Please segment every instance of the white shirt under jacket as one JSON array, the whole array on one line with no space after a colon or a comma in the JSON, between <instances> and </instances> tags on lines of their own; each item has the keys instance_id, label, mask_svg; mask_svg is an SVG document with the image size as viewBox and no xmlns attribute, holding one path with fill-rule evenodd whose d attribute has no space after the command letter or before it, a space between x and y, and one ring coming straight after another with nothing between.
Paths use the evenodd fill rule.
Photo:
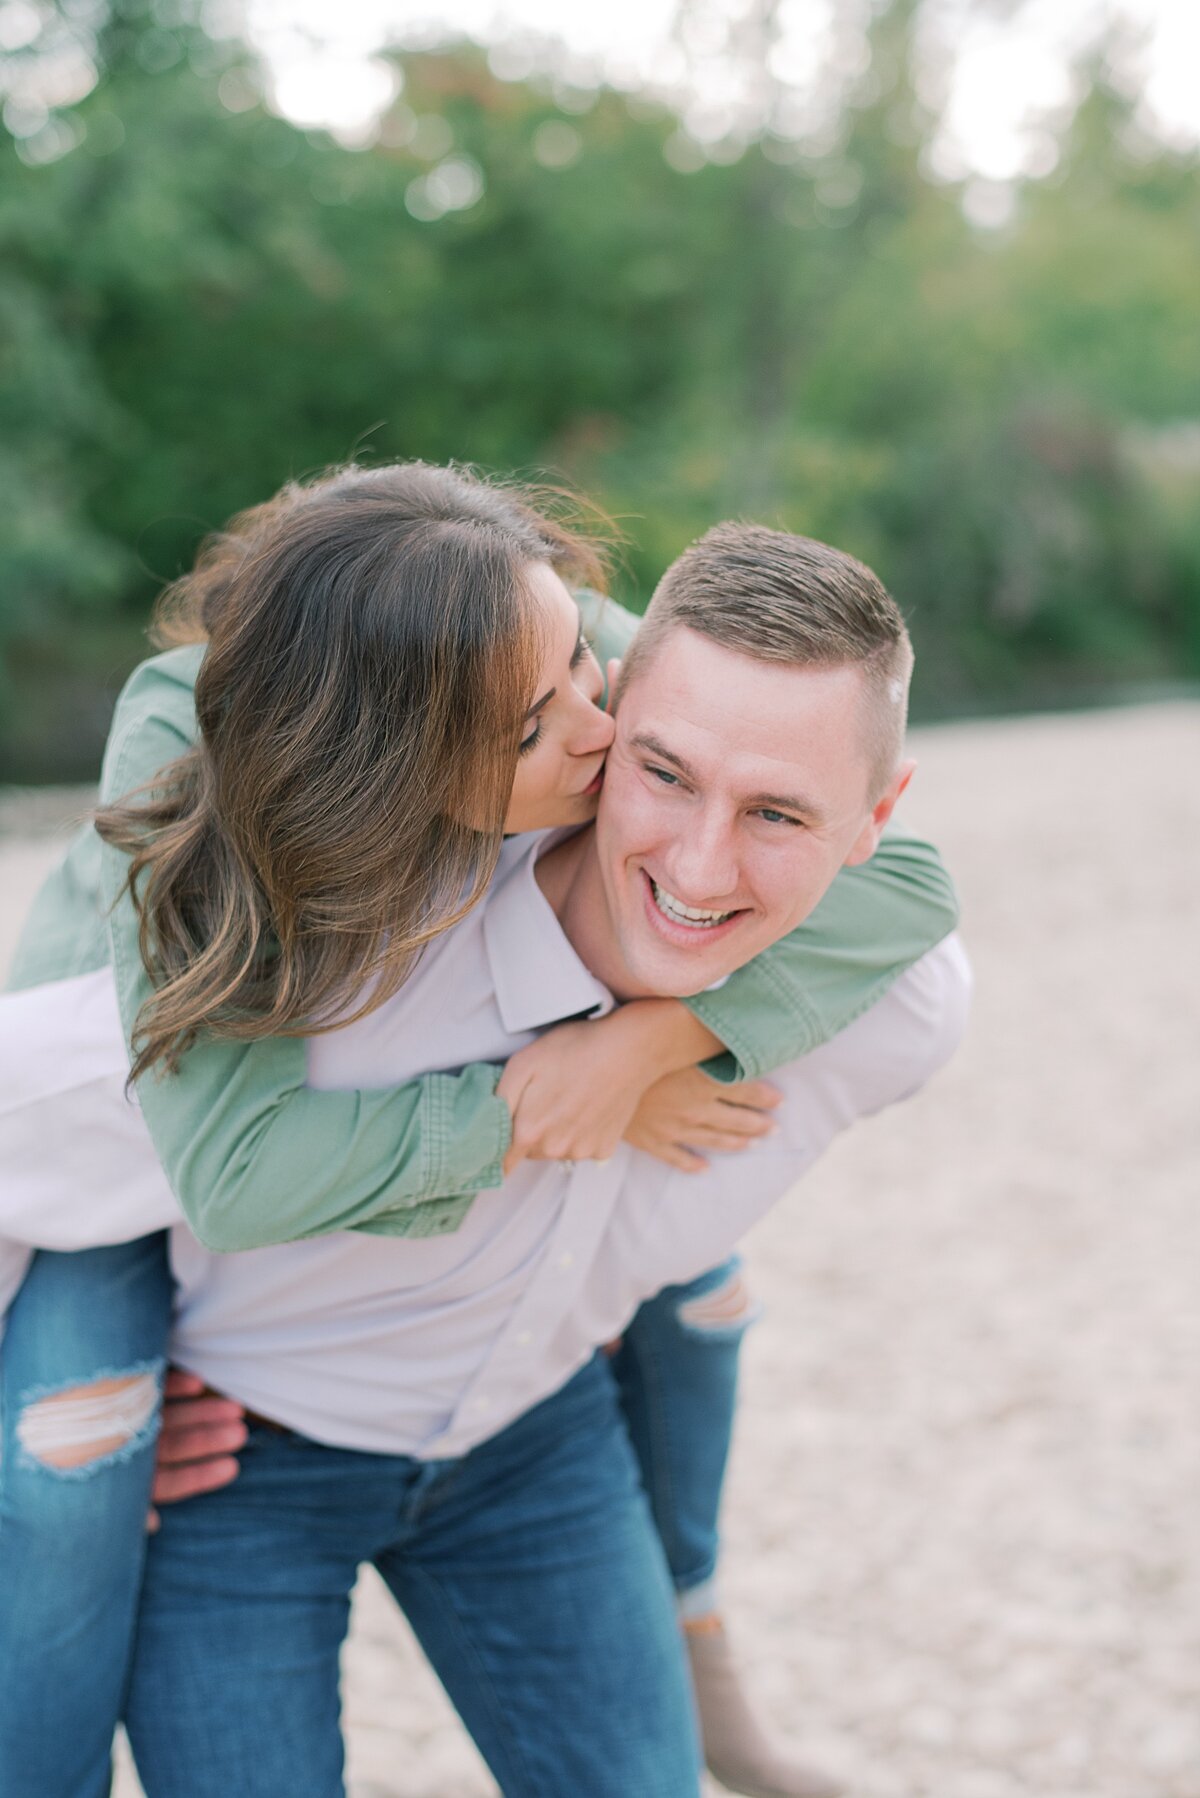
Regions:
<instances>
[{"instance_id":1,"label":"white shirt under jacket","mask_svg":"<svg viewBox=\"0 0 1200 1798\"><path fill-rule=\"evenodd\" d=\"M771 1076L785 1094L776 1134L738 1155L714 1156L707 1174L683 1175L624 1145L607 1164L525 1163L501 1190L481 1192L456 1233L414 1240L348 1232L230 1255L207 1252L182 1222L137 1108L122 1096L128 1063L107 971L5 996L0 1075L0 1230L9 1242L0 1262L0 1300L15 1289L30 1246L73 1248L128 1239L168 1224L178 1296L170 1358L259 1412L332 1446L433 1458L458 1456L558 1389L601 1344L620 1333L643 1298L716 1264L850 1122L914 1092L951 1053L963 1030L969 976L961 946L950 937L899 978L885 997L829 1043ZM377 1087L480 1060L502 1061L544 1028L568 1017L607 1012L614 1000L576 956L534 878L545 836L507 843L489 896L455 930L432 943L402 989L372 1015L308 1042L309 1083L320 1089Z\"/></svg>"}]
</instances>

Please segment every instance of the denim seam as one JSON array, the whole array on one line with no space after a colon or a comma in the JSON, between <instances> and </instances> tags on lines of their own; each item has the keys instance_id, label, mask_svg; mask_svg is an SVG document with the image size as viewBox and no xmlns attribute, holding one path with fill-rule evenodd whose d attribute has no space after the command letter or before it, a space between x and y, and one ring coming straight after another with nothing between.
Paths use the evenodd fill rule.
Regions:
<instances>
[{"instance_id":1,"label":"denim seam","mask_svg":"<svg viewBox=\"0 0 1200 1798\"><path fill-rule=\"evenodd\" d=\"M448 1592L442 1581L424 1567L410 1562L405 1569L406 1577L424 1583L443 1606L442 1624L457 1639L459 1647L472 1668L472 1683L475 1693L487 1703L498 1736L506 1742L510 1758L524 1779L528 1790L532 1792L535 1788L534 1775L511 1727L507 1712L494 1686L490 1670L482 1660L469 1634L463 1629ZM555 1794L548 1794L548 1798L556 1798Z\"/></svg>"}]
</instances>

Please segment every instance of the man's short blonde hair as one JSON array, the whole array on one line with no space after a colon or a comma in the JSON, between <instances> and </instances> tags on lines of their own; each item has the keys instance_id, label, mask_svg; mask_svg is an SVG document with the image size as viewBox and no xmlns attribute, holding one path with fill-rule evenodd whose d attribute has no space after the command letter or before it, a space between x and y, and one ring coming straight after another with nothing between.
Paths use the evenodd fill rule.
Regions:
<instances>
[{"instance_id":1,"label":"man's short blonde hair","mask_svg":"<svg viewBox=\"0 0 1200 1798\"><path fill-rule=\"evenodd\" d=\"M856 667L864 674L864 726L873 804L895 775L902 754L913 653L905 622L895 601L870 569L847 554L815 540L754 525L723 522L691 545L663 575L623 664L618 693L647 666L671 631L683 625L734 651L765 662L803 667Z\"/></svg>"}]
</instances>

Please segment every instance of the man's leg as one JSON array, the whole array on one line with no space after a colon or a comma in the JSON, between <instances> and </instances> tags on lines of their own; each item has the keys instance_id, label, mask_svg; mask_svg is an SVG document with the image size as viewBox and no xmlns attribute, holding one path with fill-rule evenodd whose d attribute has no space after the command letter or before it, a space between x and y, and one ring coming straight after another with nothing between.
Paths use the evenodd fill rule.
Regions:
<instances>
[{"instance_id":1,"label":"man's leg","mask_svg":"<svg viewBox=\"0 0 1200 1798\"><path fill-rule=\"evenodd\" d=\"M0 1355L0 1732L0 1796L37 1792L39 1798L100 1798L109 1791L112 1736L119 1718L132 1645L171 1299L164 1238L160 1235L124 1245L80 1252L37 1254L10 1311Z\"/></svg>"},{"instance_id":2,"label":"man's leg","mask_svg":"<svg viewBox=\"0 0 1200 1798\"><path fill-rule=\"evenodd\" d=\"M677 1593L686 1638L707 1764L730 1790L779 1798L830 1798L839 1785L778 1741L750 1700L723 1624L716 1585L719 1511L735 1413L741 1340L757 1312L736 1256L688 1284L668 1287L640 1308L625 1333L613 1361L623 1408Z\"/></svg>"},{"instance_id":3,"label":"man's leg","mask_svg":"<svg viewBox=\"0 0 1200 1798\"><path fill-rule=\"evenodd\" d=\"M222 1490L167 1506L148 1553L127 1720L134 1757L148 1798L343 1798L338 1656L348 1623L350 1594L360 1560L371 1558L390 1540L412 1462L327 1448L292 1434L252 1425L238 1479Z\"/></svg>"},{"instance_id":4,"label":"man's leg","mask_svg":"<svg viewBox=\"0 0 1200 1798\"><path fill-rule=\"evenodd\" d=\"M698 1791L699 1773L695 1726L669 1577L622 1420L611 1370L599 1356L561 1390L458 1463L434 1466L413 1500L398 1547L377 1562L507 1798L684 1798Z\"/></svg>"}]
</instances>

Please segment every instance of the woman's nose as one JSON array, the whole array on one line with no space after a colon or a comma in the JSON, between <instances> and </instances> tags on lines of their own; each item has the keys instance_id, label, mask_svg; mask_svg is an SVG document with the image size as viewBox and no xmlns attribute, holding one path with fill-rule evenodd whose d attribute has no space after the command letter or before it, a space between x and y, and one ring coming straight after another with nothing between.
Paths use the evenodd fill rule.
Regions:
<instances>
[{"instance_id":1,"label":"woman's nose","mask_svg":"<svg viewBox=\"0 0 1200 1798\"><path fill-rule=\"evenodd\" d=\"M615 720L597 706L589 702L581 714L572 737L572 751L579 755L588 754L607 749L611 746L615 733Z\"/></svg>"}]
</instances>

